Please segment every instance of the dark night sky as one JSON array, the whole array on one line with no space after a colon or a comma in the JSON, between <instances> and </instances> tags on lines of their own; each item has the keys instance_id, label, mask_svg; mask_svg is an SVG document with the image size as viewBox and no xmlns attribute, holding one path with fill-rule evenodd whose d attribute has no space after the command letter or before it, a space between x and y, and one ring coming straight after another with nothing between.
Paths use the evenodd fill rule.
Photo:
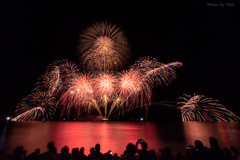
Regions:
<instances>
[{"instance_id":1,"label":"dark night sky","mask_svg":"<svg viewBox=\"0 0 240 160\"><path fill-rule=\"evenodd\" d=\"M0 27L1 81L1 109L0 116L3 117L10 115L12 116L16 106L20 100L30 93L37 80L45 71L48 64L55 60L68 59L78 64L78 58L76 55L79 35L89 25L97 21L107 21L119 25L125 33L131 46L131 57L128 63L132 64L139 57L150 56L157 58L159 62L167 63L178 61L182 62L184 66L177 70L177 78L167 87L155 87L153 90L152 102L161 101L177 101L182 94L202 94L213 99L217 99L230 110L240 116L239 93L240 71L239 48L239 16L237 16L238 4L231 1L235 6L226 6L222 7L218 6L213 7L207 6L207 2L197 2L195 1L186 3L165 1L158 3L111 1L112 2L95 1L91 0L86 2L56 2L42 1L36 2L32 1L27 3L19 1L6 3L1 3L0 15L1 23Z\"/></svg>"}]
</instances>

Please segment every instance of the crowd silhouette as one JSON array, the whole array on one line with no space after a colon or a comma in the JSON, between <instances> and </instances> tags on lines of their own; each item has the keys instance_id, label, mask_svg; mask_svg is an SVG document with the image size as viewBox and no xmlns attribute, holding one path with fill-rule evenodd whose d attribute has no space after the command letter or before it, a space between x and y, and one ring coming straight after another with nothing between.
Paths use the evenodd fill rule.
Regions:
<instances>
[{"instance_id":1,"label":"crowd silhouette","mask_svg":"<svg viewBox=\"0 0 240 160\"><path fill-rule=\"evenodd\" d=\"M101 153L101 148L100 144L96 144L95 147L90 148L90 153L87 157L84 152L84 147L80 148L72 148L71 153L67 145L63 146L60 153L58 153L53 141L49 142L47 145L48 152L41 153L40 149L36 149L32 154L27 155L27 151L21 146L16 147L11 154L5 153L2 149L0 152L0 160L239 160L239 152L235 147L231 146L230 148L224 147L223 149L219 147L217 139L211 136L209 139L210 148L204 146L200 140L195 140L194 145L187 146L185 153L178 152L176 155L172 155L171 148L167 146L161 149L157 152L154 150L149 150L147 142L143 141L143 139L138 139L135 145L133 143L129 143L126 147L126 149L120 157L116 152L114 155L110 149L107 153ZM139 149L138 145L141 145L141 149Z\"/></svg>"}]
</instances>

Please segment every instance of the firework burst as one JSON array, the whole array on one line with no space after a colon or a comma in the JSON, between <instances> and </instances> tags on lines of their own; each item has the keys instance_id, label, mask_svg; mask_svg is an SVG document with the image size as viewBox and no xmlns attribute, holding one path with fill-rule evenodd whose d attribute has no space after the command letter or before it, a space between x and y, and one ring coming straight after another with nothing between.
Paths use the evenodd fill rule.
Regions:
<instances>
[{"instance_id":1,"label":"firework burst","mask_svg":"<svg viewBox=\"0 0 240 160\"><path fill-rule=\"evenodd\" d=\"M88 112L92 110L94 108L98 110L99 112L98 106L96 99L96 95L94 91L93 84L93 77L89 74L79 74L79 75L75 77L72 83L72 85L67 91L62 94L60 98L58 103L61 105L62 105L61 113L62 117L65 113L70 114L71 109L74 108L78 111L78 115L83 110ZM101 113L101 112L98 113L102 114Z\"/></svg>"},{"instance_id":2,"label":"firework burst","mask_svg":"<svg viewBox=\"0 0 240 160\"><path fill-rule=\"evenodd\" d=\"M240 119L240 117L236 116L233 112L229 111L225 106L222 106L218 100L215 100L211 98L207 98L203 95L196 95L195 93L193 97L189 96L191 95L184 94L184 97L180 97L180 99L184 100L186 102L179 102L178 104L183 106L179 107L182 113L182 121L221 121L232 122L236 121Z\"/></svg>"},{"instance_id":3,"label":"firework burst","mask_svg":"<svg viewBox=\"0 0 240 160\"><path fill-rule=\"evenodd\" d=\"M56 65L54 69L47 72L39 78L37 83L34 86L36 87L33 90L33 92L37 91L38 92L48 92L49 96L55 96L60 93L58 92L62 89L61 88L59 84L61 84L61 80L59 79L60 73L59 69Z\"/></svg>"},{"instance_id":4,"label":"firework burst","mask_svg":"<svg viewBox=\"0 0 240 160\"><path fill-rule=\"evenodd\" d=\"M78 50L78 52L81 58L82 67L86 70L92 72L92 73L96 71L104 71L115 70L123 67L123 64L125 64L129 54L128 43L123 31L121 31L119 27L110 23L104 22L99 22L101 23L97 23L93 24L84 31L80 36Z\"/></svg>"},{"instance_id":5,"label":"firework burst","mask_svg":"<svg viewBox=\"0 0 240 160\"><path fill-rule=\"evenodd\" d=\"M47 120L51 120L53 115L54 115L56 105L55 98L53 97L49 97L49 94L45 92L36 92L29 95L25 98L21 100L19 104L17 106L15 113L17 116L13 119L11 120L16 121L25 121L40 120L44 121Z\"/></svg>"},{"instance_id":6,"label":"firework burst","mask_svg":"<svg viewBox=\"0 0 240 160\"><path fill-rule=\"evenodd\" d=\"M155 86L153 85L162 85L162 83L166 84L167 85L174 79L176 78L176 73L175 69L181 67L183 63L179 62L174 62L166 64L158 62L157 59L150 57L143 57L136 61L134 65L132 67L133 69L138 71L142 74L144 78L142 79L145 81L153 87Z\"/></svg>"},{"instance_id":7,"label":"firework burst","mask_svg":"<svg viewBox=\"0 0 240 160\"><path fill-rule=\"evenodd\" d=\"M57 60L51 63L47 68L46 76L50 75L52 74L48 74L53 72L55 73L57 67L59 72L58 77L60 83L58 83L58 85L62 85L58 87L62 89L60 90L65 90L71 86L72 81L79 72L79 70L77 66L74 62L72 62L67 59L62 59L64 60Z\"/></svg>"}]
</instances>

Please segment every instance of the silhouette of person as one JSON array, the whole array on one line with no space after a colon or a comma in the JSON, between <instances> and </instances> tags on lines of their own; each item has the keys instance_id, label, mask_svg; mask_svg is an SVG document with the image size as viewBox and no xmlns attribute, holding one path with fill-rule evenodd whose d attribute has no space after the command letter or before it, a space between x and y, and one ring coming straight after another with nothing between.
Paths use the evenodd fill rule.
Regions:
<instances>
[{"instance_id":1,"label":"silhouette of person","mask_svg":"<svg viewBox=\"0 0 240 160\"><path fill-rule=\"evenodd\" d=\"M100 144L96 144L95 147L95 151L88 156L88 160L106 160L106 157L100 152L101 146L100 148Z\"/></svg>"},{"instance_id":2,"label":"silhouette of person","mask_svg":"<svg viewBox=\"0 0 240 160\"><path fill-rule=\"evenodd\" d=\"M88 156L93 153L94 153L94 147L93 147L91 148L90 149L90 154Z\"/></svg>"},{"instance_id":3,"label":"silhouette of person","mask_svg":"<svg viewBox=\"0 0 240 160\"><path fill-rule=\"evenodd\" d=\"M69 152L69 148L66 144L61 150L61 153L59 157L59 160L71 160L71 156Z\"/></svg>"},{"instance_id":4,"label":"silhouette of person","mask_svg":"<svg viewBox=\"0 0 240 160\"><path fill-rule=\"evenodd\" d=\"M80 159L79 154L78 148L73 148L72 151L72 159L75 160L79 160Z\"/></svg>"},{"instance_id":5,"label":"silhouette of person","mask_svg":"<svg viewBox=\"0 0 240 160\"><path fill-rule=\"evenodd\" d=\"M87 157L84 153L84 147L82 147L79 152L79 156L81 160L85 160Z\"/></svg>"},{"instance_id":6,"label":"silhouette of person","mask_svg":"<svg viewBox=\"0 0 240 160\"><path fill-rule=\"evenodd\" d=\"M134 144L130 143L126 146L127 155L126 156L121 158L120 160L139 160L139 159L136 155L135 157L136 151L136 146L135 148Z\"/></svg>"},{"instance_id":7,"label":"silhouette of person","mask_svg":"<svg viewBox=\"0 0 240 160\"><path fill-rule=\"evenodd\" d=\"M225 157L225 160L232 160L233 157L231 152L230 149L229 149L225 147L223 149Z\"/></svg>"},{"instance_id":8,"label":"silhouette of person","mask_svg":"<svg viewBox=\"0 0 240 160\"><path fill-rule=\"evenodd\" d=\"M230 149L233 153L233 160L237 160L239 157L239 153L237 149L235 147L231 146Z\"/></svg>"},{"instance_id":9,"label":"silhouette of person","mask_svg":"<svg viewBox=\"0 0 240 160\"><path fill-rule=\"evenodd\" d=\"M172 154L171 152L171 148L167 146L164 148L165 153L164 151L163 153L159 158L159 160L175 160L175 158Z\"/></svg>"},{"instance_id":10,"label":"silhouette of person","mask_svg":"<svg viewBox=\"0 0 240 160\"><path fill-rule=\"evenodd\" d=\"M176 160L183 160L184 159L181 152L178 152L176 155Z\"/></svg>"},{"instance_id":11,"label":"silhouette of person","mask_svg":"<svg viewBox=\"0 0 240 160\"><path fill-rule=\"evenodd\" d=\"M223 151L219 146L217 139L213 137L210 137L209 140L210 144L210 148L208 154L208 158L212 160L223 160L225 156L224 157L224 153Z\"/></svg>"},{"instance_id":12,"label":"silhouette of person","mask_svg":"<svg viewBox=\"0 0 240 160\"><path fill-rule=\"evenodd\" d=\"M149 151L147 151L148 146L147 142L143 141L142 139L138 139L138 141L137 141L135 146L136 148L137 154L138 152L139 158L141 160L147 160L148 158ZM141 144L142 149L139 150L138 148L138 144Z\"/></svg>"},{"instance_id":13,"label":"silhouette of person","mask_svg":"<svg viewBox=\"0 0 240 160\"><path fill-rule=\"evenodd\" d=\"M56 156L52 153L52 151L54 147L54 143L55 142L51 141L47 144L48 151L43 153L39 155L39 160L56 160Z\"/></svg>"},{"instance_id":14,"label":"silhouette of person","mask_svg":"<svg viewBox=\"0 0 240 160\"><path fill-rule=\"evenodd\" d=\"M196 151L194 157L194 159L199 160L205 160L207 157L207 153L205 149L204 151L204 148L203 143L199 140L195 140L194 144L195 142Z\"/></svg>"},{"instance_id":15,"label":"silhouette of person","mask_svg":"<svg viewBox=\"0 0 240 160\"><path fill-rule=\"evenodd\" d=\"M16 147L13 151L13 156L9 158L12 160L24 160L23 151L23 147L21 146Z\"/></svg>"},{"instance_id":16,"label":"silhouette of person","mask_svg":"<svg viewBox=\"0 0 240 160\"><path fill-rule=\"evenodd\" d=\"M117 154L118 153L114 153L113 158L113 160L118 160L119 158Z\"/></svg>"},{"instance_id":17,"label":"silhouette of person","mask_svg":"<svg viewBox=\"0 0 240 160\"><path fill-rule=\"evenodd\" d=\"M157 156L155 150L151 150L149 151L148 160L157 160Z\"/></svg>"},{"instance_id":18,"label":"silhouette of person","mask_svg":"<svg viewBox=\"0 0 240 160\"><path fill-rule=\"evenodd\" d=\"M34 151L36 152L31 153L28 157L28 160L36 160L37 157L40 153L40 149L38 148Z\"/></svg>"}]
</instances>

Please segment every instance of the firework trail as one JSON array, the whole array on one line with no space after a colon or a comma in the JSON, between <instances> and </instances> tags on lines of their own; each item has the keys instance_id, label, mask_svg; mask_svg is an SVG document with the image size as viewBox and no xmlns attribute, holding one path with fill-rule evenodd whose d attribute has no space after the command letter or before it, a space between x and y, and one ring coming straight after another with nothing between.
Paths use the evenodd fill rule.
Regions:
<instances>
[{"instance_id":1,"label":"firework trail","mask_svg":"<svg viewBox=\"0 0 240 160\"><path fill-rule=\"evenodd\" d=\"M56 103L54 97L49 97L49 94L45 92L36 92L29 95L20 101L20 102L17 106L15 113L17 116L12 120L15 121L25 121L40 120L44 121L47 120L51 120L54 114L55 110Z\"/></svg>"},{"instance_id":2,"label":"firework trail","mask_svg":"<svg viewBox=\"0 0 240 160\"><path fill-rule=\"evenodd\" d=\"M173 79L174 80L176 77L176 73L175 69L180 67L183 66L181 62L174 62L166 64L158 62L156 58L148 57L143 57L138 59L132 67L133 69L138 71L142 74L144 78L143 80L145 81L153 87L156 85L162 85L163 82L165 85L169 85Z\"/></svg>"},{"instance_id":3,"label":"firework trail","mask_svg":"<svg viewBox=\"0 0 240 160\"><path fill-rule=\"evenodd\" d=\"M51 63L48 67L46 76L50 75L52 75L48 73L56 73L56 67L58 71L58 73L57 77L58 77L60 83L58 83L58 89L62 89L59 91L65 90L71 86L72 81L75 77L78 74L79 70L76 64L72 62L67 59L62 59L64 60L57 60ZM55 76L56 78L56 75Z\"/></svg>"},{"instance_id":4,"label":"firework trail","mask_svg":"<svg viewBox=\"0 0 240 160\"><path fill-rule=\"evenodd\" d=\"M117 78L115 74L109 72L105 72L103 73L99 73L97 74L95 79L94 80L94 87L98 98L101 102L103 109L104 107L105 113L105 117L103 118L107 118L107 107L109 102L112 102L113 97L114 93L116 93L117 82Z\"/></svg>"},{"instance_id":5,"label":"firework trail","mask_svg":"<svg viewBox=\"0 0 240 160\"><path fill-rule=\"evenodd\" d=\"M39 78L37 84L36 82L35 87L32 92L48 92L49 96L55 96L59 93L60 89L60 85L59 84L61 83L59 78L60 72L58 67L57 66L51 71L47 72Z\"/></svg>"},{"instance_id":6,"label":"firework trail","mask_svg":"<svg viewBox=\"0 0 240 160\"><path fill-rule=\"evenodd\" d=\"M184 94L184 97L180 97L180 99L184 100L186 102L179 102L178 104L183 106L179 107L182 113L182 121L221 121L232 122L236 121L240 119L240 117L236 116L233 112L229 111L225 106L222 106L218 100L215 100L211 98L207 98L203 95L196 95L195 93L193 97L189 96L191 95Z\"/></svg>"},{"instance_id":7,"label":"firework trail","mask_svg":"<svg viewBox=\"0 0 240 160\"><path fill-rule=\"evenodd\" d=\"M123 31L121 31L119 27L110 23L104 22L97 23L99 22L93 24L84 31L80 36L78 50L78 55L79 53L83 69L92 73L96 71L103 71L116 70L123 67L123 65L128 61L126 61L129 55L128 43Z\"/></svg>"},{"instance_id":8,"label":"firework trail","mask_svg":"<svg viewBox=\"0 0 240 160\"><path fill-rule=\"evenodd\" d=\"M64 59L62 60L57 60L48 65L47 70L44 75L41 76L41 78L39 78L37 83L34 85L35 87L32 92L47 92L52 96L58 97L57 96L63 91L70 87L73 79L77 75L79 71L75 63L68 61L70 60Z\"/></svg>"}]
</instances>

